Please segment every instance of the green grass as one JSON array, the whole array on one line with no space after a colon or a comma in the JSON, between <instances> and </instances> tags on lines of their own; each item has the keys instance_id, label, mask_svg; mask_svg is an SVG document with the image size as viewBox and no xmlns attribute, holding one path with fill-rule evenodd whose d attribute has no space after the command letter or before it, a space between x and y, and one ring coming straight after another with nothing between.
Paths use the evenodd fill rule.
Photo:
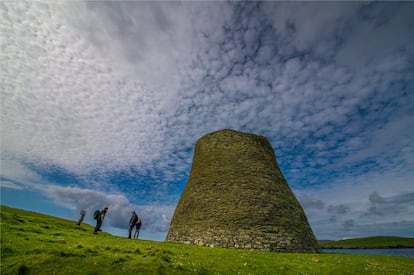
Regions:
<instances>
[{"instance_id":1,"label":"green grass","mask_svg":"<svg viewBox=\"0 0 414 275\"><path fill-rule=\"evenodd\" d=\"M388 236L374 236L376 237L360 238L350 239L328 242L319 243L322 248L405 248L414 247L414 238L408 238Z\"/></svg>"},{"instance_id":2,"label":"green grass","mask_svg":"<svg viewBox=\"0 0 414 275\"><path fill-rule=\"evenodd\" d=\"M93 235L93 227L84 224L79 228L75 225L75 221L71 221L1 206L1 274L414 274L414 260L409 258L380 256L336 254L318 254L278 253L231 249L202 247L175 243L133 240L104 233ZM22 218L24 222L18 221L16 217Z\"/></svg>"}]
</instances>

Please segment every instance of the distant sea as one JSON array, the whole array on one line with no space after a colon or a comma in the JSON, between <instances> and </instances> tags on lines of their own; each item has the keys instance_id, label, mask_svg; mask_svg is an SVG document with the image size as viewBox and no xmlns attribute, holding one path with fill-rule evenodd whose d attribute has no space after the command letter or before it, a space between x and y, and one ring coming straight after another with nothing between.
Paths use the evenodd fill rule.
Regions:
<instances>
[{"instance_id":1,"label":"distant sea","mask_svg":"<svg viewBox=\"0 0 414 275\"><path fill-rule=\"evenodd\" d=\"M322 252L333 253L357 254L381 255L390 256L402 256L410 258L414 258L414 248L399 248L397 249L391 248L387 249L322 249Z\"/></svg>"}]
</instances>

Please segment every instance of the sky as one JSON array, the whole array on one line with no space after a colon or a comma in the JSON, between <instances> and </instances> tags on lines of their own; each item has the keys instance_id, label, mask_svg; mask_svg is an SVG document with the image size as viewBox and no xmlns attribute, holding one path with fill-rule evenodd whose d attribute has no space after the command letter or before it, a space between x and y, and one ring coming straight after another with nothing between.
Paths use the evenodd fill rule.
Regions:
<instances>
[{"instance_id":1,"label":"sky","mask_svg":"<svg viewBox=\"0 0 414 275\"><path fill-rule=\"evenodd\" d=\"M315 236L319 239L336 239L382 235L414 237L414 35L414 2L135 2L83 1L69 2L0 1L0 5L1 181L1 204L76 220L81 209L87 210L85 222L93 224L93 210L110 207L102 230L126 237L131 210L136 210L143 222L141 238L160 241L164 240L175 208L184 189L190 172L195 142L205 134L222 129L231 129L265 136L272 145L282 173L304 209Z\"/></svg>"}]
</instances>

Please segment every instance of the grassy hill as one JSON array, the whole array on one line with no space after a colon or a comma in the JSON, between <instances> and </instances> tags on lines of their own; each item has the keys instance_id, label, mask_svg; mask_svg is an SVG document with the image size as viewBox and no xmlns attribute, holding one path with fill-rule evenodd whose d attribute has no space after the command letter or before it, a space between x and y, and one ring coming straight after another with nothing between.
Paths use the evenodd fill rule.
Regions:
<instances>
[{"instance_id":1,"label":"grassy hill","mask_svg":"<svg viewBox=\"0 0 414 275\"><path fill-rule=\"evenodd\" d=\"M329 254L277 253L232 249L202 247L175 243L133 240L104 233L97 235L92 234L93 229L90 225L83 224L80 228L75 225L75 221L70 221L36 213L1 206L1 274L328 274L414 274L414 259L399 257Z\"/></svg>"},{"instance_id":2,"label":"grassy hill","mask_svg":"<svg viewBox=\"0 0 414 275\"><path fill-rule=\"evenodd\" d=\"M374 237L360 238L341 240L337 241L325 242L320 242L319 245L323 248L414 248L414 238L408 238L388 236L376 236Z\"/></svg>"}]
</instances>

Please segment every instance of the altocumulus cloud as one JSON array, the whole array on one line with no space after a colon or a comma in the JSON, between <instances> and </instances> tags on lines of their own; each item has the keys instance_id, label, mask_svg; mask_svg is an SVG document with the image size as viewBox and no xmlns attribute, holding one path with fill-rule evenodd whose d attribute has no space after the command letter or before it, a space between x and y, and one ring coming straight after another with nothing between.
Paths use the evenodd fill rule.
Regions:
<instances>
[{"instance_id":1,"label":"altocumulus cloud","mask_svg":"<svg viewBox=\"0 0 414 275\"><path fill-rule=\"evenodd\" d=\"M400 207L397 198L413 192L414 134L411 124L414 98L414 38L410 33L414 3L328 2L324 3L254 2L85 2L42 2L0 2L1 22L1 175L6 187L40 185L48 196L74 209L93 207L89 199L109 203L117 214L110 218L113 225L120 227L130 213L121 209L140 208L152 230L165 231L189 173L194 142L204 134L225 127L263 135L269 138L285 176L302 203L318 238L337 237L342 234L363 234L361 228L372 224L374 215L368 215L371 206L382 213L384 233L391 224L405 220L407 231L413 229L411 219L400 213L390 218L392 210Z\"/></svg>"}]
</instances>

